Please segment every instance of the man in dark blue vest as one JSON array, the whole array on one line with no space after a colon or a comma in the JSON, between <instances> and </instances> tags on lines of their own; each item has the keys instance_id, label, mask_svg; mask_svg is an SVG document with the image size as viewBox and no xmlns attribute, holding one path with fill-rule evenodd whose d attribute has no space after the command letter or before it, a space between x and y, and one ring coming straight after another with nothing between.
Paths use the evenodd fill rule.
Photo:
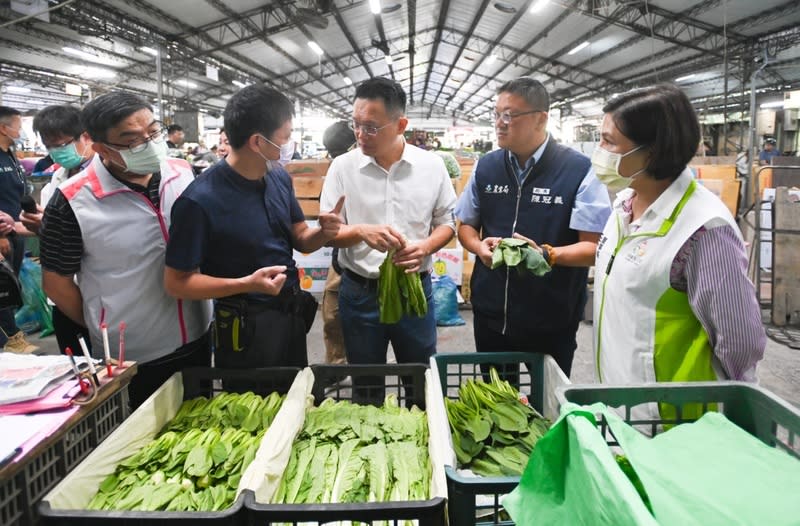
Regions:
<instances>
[{"instance_id":1,"label":"man in dark blue vest","mask_svg":"<svg viewBox=\"0 0 800 526\"><path fill-rule=\"evenodd\" d=\"M547 132L549 97L543 85L534 79L524 77L507 82L500 87L494 115L499 148L481 158L456 207L456 214L461 223L458 234L464 247L477 256L471 283L476 347L479 352L506 351L542 352L552 355L566 374L570 373L576 342L576 333L586 299L587 268L593 264L597 242L611 211L607 190L596 178L588 157L559 144ZM503 237L525 238L534 249L539 250L553 268L541 278L528 273L521 274L504 266L491 270L492 251Z\"/></svg>"}]
</instances>

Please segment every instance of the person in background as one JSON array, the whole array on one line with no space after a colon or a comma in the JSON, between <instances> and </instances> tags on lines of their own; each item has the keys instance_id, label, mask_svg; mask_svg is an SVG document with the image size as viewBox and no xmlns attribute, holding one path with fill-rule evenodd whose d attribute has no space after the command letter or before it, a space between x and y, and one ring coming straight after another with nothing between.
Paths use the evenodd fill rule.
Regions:
<instances>
[{"instance_id":1,"label":"person in background","mask_svg":"<svg viewBox=\"0 0 800 526\"><path fill-rule=\"evenodd\" d=\"M294 105L285 95L263 85L250 85L235 93L227 103L224 113L225 127L231 147L228 157L200 175L175 204L163 282L170 294L179 299L215 299L215 365L220 367L245 368L272 366L307 366L306 334L316 313L318 303L307 293L301 292L293 249L308 253L318 249L336 236L342 221L337 209L319 216L320 227L309 228L294 193L290 176L278 162L282 148L290 140Z\"/></svg>"},{"instance_id":2,"label":"person in background","mask_svg":"<svg viewBox=\"0 0 800 526\"><path fill-rule=\"evenodd\" d=\"M125 323L126 358L138 362L138 371L129 385L130 403L135 409L174 373L190 366L210 366L210 348L207 331L210 320L210 308L205 302L177 301L167 295L163 285L164 261L171 211L177 198L194 178L190 166L182 159L168 159L164 125L155 119L151 105L141 97L125 92L111 92L93 99L82 110L81 119L96 154L86 169L61 184L45 208L41 231L41 257L44 291L64 314L87 331L96 354L102 348L101 323L107 323L110 343L119 342L120 324Z\"/></svg>"},{"instance_id":3,"label":"person in background","mask_svg":"<svg viewBox=\"0 0 800 526\"><path fill-rule=\"evenodd\" d=\"M588 157L557 143L547 132L549 96L540 81L523 76L500 86L494 114L499 149L485 155L476 163L473 175L458 203L456 214L460 221L459 238L464 247L477 256L471 283L471 299L474 315L474 334L477 352L523 351L550 354L568 376L577 344L576 335L585 305L588 267L593 264L597 241L611 209L607 191L596 178ZM491 270L492 254L501 239L510 237L526 240L533 249L539 251L553 269L541 277L502 266Z\"/></svg>"},{"instance_id":4,"label":"person in background","mask_svg":"<svg viewBox=\"0 0 800 526\"><path fill-rule=\"evenodd\" d=\"M225 159L228 155L230 151L230 148L225 128L221 128L219 135L219 140L217 154L220 159Z\"/></svg>"},{"instance_id":5,"label":"person in background","mask_svg":"<svg viewBox=\"0 0 800 526\"><path fill-rule=\"evenodd\" d=\"M724 203L695 180L688 166L700 138L700 129L694 109L686 95L674 85L665 84L633 90L611 99L604 107L601 141L591 159L598 178L618 193L613 212L599 241L595 265L594 340L597 377L600 382L615 384L728 380L755 381L756 364L763 356L766 340L754 288L747 276L748 258L739 228ZM692 417L684 407L683 418Z\"/></svg>"},{"instance_id":6,"label":"person in background","mask_svg":"<svg viewBox=\"0 0 800 526\"><path fill-rule=\"evenodd\" d=\"M0 106L0 211L2 215L0 222L0 259L8 259L14 271L18 276L24 255L24 236L32 235L19 220L21 209L21 199L25 192L25 173L16 156L15 143L22 139L22 117L18 110L5 106ZM0 308L0 342L6 352L25 354L35 352L39 348L27 342L23 332L17 328L14 316L14 308Z\"/></svg>"},{"instance_id":7,"label":"person in background","mask_svg":"<svg viewBox=\"0 0 800 526\"><path fill-rule=\"evenodd\" d=\"M456 196L442 159L434 154L407 144L404 135L408 122L405 116L406 95L401 85L382 76L362 82L357 88L353 108L353 127L359 148L334 158L327 174L320 199L322 209L330 209L345 196L344 215L347 224L342 227L333 244L340 248L338 260L343 270L339 294L339 310L348 362L352 364L386 364L388 345L390 341L398 363L426 363L436 348L436 330L432 301L431 276L431 256L451 239L456 231L453 212ZM396 324L383 324L379 322L378 289L379 268L391 250L393 263L410 272L419 272L429 309L424 317L405 315ZM373 400L378 392L369 393L362 385L376 385L371 377L353 381L358 399Z\"/></svg>"},{"instance_id":8,"label":"person in background","mask_svg":"<svg viewBox=\"0 0 800 526\"><path fill-rule=\"evenodd\" d=\"M38 175L44 173L48 168L53 167L54 161L49 153L46 156L38 160L34 166L31 174Z\"/></svg>"},{"instance_id":9,"label":"person in background","mask_svg":"<svg viewBox=\"0 0 800 526\"><path fill-rule=\"evenodd\" d=\"M186 159L187 156L184 153L181 148L184 142L185 134L184 129L179 125L173 124L168 126L167 130L168 138L167 142L168 152L168 157Z\"/></svg>"},{"instance_id":10,"label":"person in background","mask_svg":"<svg viewBox=\"0 0 800 526\"><path fill-rule=\"evenodd\" d=\"M759 153L759 165L767 165L772 164L772 159L777 156L780 156L780 152L776 148L776 140L772 138L765 139L763 150Z\"/></svg>"},{"instance_id":11,"label":"person in background","mask_svg":"<svg viewBox=\"0 0 800 526\"><path fill-rule=\"evenodd\" d=\"M37 212L21 212L20 220L29 230L39 235L44 210L42 204L46 206L58 186L88 167L94 155L93 144L81 121L79 108L68 105L54 105L46 107L38 112L33 121L33 131L38 133L49 155L59 167L53 174L51 179L42 189ZM62 312L58 307L54 305L52 313L53 325L59 347L62 352L68 347L76 351L80 349L77 337L86 333L86 327L79 325ZM87 345L91 347L91 342L87 340Z\"/></svg>"},{"instance_id":12,"label":"person in background","mask_svg":"<svg viewBox=\"0 0 800 526\"><path fill-rule=\"evenodd\" d=\"M341 268L338 262L338 249L334 248L332 255L332 263L328 270L322 301L323 337L326 351L325 358L325 363L332 364L343 364L347 362L341 324L339 317L338 294L341 281ZM346 121L338 121L327 128L323 135L323 143L330 159L334 159L350 150L355 143L355 137L352 129Z\"/></svg>"}]
</instances>

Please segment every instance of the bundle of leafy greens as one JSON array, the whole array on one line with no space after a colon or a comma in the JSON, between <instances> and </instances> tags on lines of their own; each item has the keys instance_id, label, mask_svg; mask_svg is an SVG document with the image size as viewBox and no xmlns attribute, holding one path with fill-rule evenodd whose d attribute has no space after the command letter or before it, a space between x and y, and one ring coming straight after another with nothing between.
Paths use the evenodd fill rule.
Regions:
<instances>
[{"instance_id":1,"label":"bundle of leafy greens","mask_svg":"<svg viewBox=\"0 0 800 526\"><path fill-rule=\"evenodd\" d=\"M113 473L102 482L98 492L89 503L88 509L101 510L182 511L217 511L229 508L233 503L241 476L255 456L264 434L277 413L284 398L275 392L264 398L249 391L243 394L223 393L209 400L202 397L185 401L173 418L153 441L118 465Z\"/></svg>"},{"instance_id":2,"label":"bundle of leafy greens","mask_svg":"<svg viewBox=\"0 0 800 526\"><path fill-rule=\"evenodd\" d=\"M526 270L537 276L542 276L551 270L551 268L540 252L534 249L524 240L513 238L503 238L493 251L491 269L495 269L504 264L508 267L516 267L520 273Z\"/></svg>"},{"instance_id":3,"label":"bundle of leafy greens","mask_svg":"<svg viewBox=\"0 0 800 526\"><path fill-rule=\"evenodd\" d=\"M392 260L395 251L390 251L380 267L378 289L379 317L381 323L391 324L396 323L406 314L422 317L427 314L428 306L419 273L406 273L404 268L395 265Z\"/></svg>"},{"instance_id":4,"label":"bundle of leafy greens","mask_svg":"<svg viewBox=\"0 0 800 526\"><path fill-rule=\"evenodd\" d=\"M537 440L547 432L551 423L531 407L521 401L520 393L506 381L502 380L493 367L490 371L490 382L486 383L482 379L468 380L460 386L458 400L444 399L451 429L454 448L460 467L470 469L480 476L502 476L521 475Z\"/></svg>"},{"instance_id":5,"label":"bundle of leafy greens","mask_svg":"<svg viewBox=\"0 0 800 526\"><path fill-rule=\"evenodd\" d=\"M319 406L309 411L303 428L294 442L289 462L274 498L274 503L357 503L395 501L424 500L429 498L431 470L428 448L428 431L425 413L416 407L409 409L399 407L396 396L388 395L382 407L356 405L350 402L327 399Z\"/></svg>"}]
</instances>

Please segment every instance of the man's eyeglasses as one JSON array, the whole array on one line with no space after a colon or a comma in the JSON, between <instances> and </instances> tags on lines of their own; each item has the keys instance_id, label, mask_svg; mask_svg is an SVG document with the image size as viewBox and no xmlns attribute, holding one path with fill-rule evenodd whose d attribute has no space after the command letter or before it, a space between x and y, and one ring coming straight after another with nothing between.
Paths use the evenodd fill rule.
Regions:
<instances>
[{"instance_id":1,"label":"man's eyeglasses","mask_svg":"<svg viewBox=\"0 0 800 526\"><path fill-rule=\"evenodd\" d=\"M532 110L516 113L512 113L509 111L505 111L499 114L497 111L493 112L493 116L495 121L500 120L504 124L509 125L514 118L525 115L539 112L542 110Z\"/></svg>"},{"instance_id":2,"label":"man's eyeglasses","mask_svg":"<svg viewBox=\"0 0 800 526\"><path fill-rule=\"evenodd\" d=\"M73 138L60 144L44 144L45 148L49 150L52 149L56 149L65 147L73 143L78 140L79 137L75 137Z\"/></svg>"},{"instance_id":3,"label":"man's eyeglasses","mask_svg":"<svg viewBox=\"0 0 800 526\"><path fill-rule=\"evenodd\" d=\"M376 136L380 130L384 129L392 124L391 122L383 126L378 127L372 126L362 125L352 121L349 125L351 129L355 132L359 131L369 136Z\"/></svg>"},{"instance_id":4,"label":"man's eyeglasses","mask_svg":"<svg viewBox=\"0 0 800 526\"><path fill-rule=\"evenodd\" d=\"M166 127L161 123L155 123L160 127L155 131L151 132L146 138L137 138L125 145L106 142L106 144L119 148L127 148L132 153L138 153L145 150L150 142L159 143L166 139Z\"/></svg>"}]
</instances>

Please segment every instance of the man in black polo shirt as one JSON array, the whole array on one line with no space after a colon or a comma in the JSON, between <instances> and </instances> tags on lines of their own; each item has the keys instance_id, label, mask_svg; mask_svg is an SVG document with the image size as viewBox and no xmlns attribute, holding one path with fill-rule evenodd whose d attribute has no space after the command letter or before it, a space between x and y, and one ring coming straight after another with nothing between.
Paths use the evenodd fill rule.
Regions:
<instances>
[{"instance_id":1,"label":"man in black polo shirt","mask_svg":"<svg viewBox=\"0 0 800 526\"><path fill-rule=\"evenodd\" d=\"M302 316L303 307L308 305L312 321L316 308L299 289L298 273L291 251L313 252L335 237L342 222L337 211L320 214L318 228L308 227L294 194L290 176L279 164L281 146L289 141L292 129L293 103L281 93L261 85L251 85L233 95L224 112L225 126L231 150L229 155L199 176L180 197L174 206L166 258L165 285L169 293L180 299L216 299L216 366L242 368L265 366L307 366L306 334L310 321Z\"/></svg>"},{"instance_id":2,"label":"man in black polo shirt","mask_svg":"<svg viewBox=\"0 0 800 526\"><path fill-rule=\"evenodd\" d=\"M11 262L15 273L19 273L24 253L24 240L20 235L31 235L19 221L21 206L20 202L25 190L25 173L15 155L14 142L21 137L22 123L21 114L18 110L5 106L0 106L0 210L6 217L0 232L0 254ZM0 309L0 341L4 344L3 349L8 352L29 353L36 351L38 347L30 344L25 340L23 332L16 326L13 308ZM9 228L12 219L14 228Z\"/></svg>"}]
</instances>

